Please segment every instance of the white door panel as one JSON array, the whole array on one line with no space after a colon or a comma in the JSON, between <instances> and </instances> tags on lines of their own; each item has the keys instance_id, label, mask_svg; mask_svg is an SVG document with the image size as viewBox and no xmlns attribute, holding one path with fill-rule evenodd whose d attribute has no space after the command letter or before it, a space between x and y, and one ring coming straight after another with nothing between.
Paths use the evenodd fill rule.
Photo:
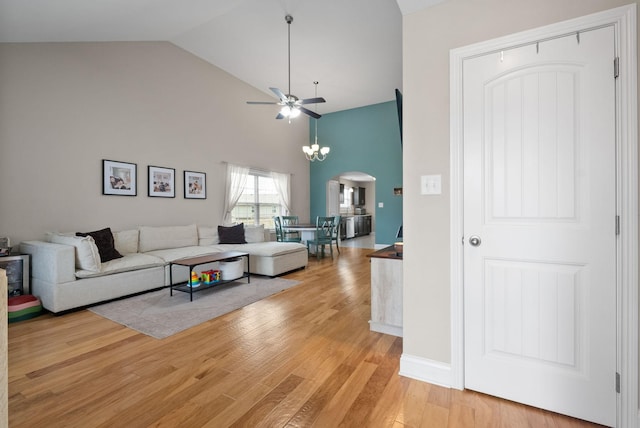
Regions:
<instances>
[{"instance_id":1,"label":"white door panel","mask_svg":"<svg viewBox=\"0 0 640 428\"><path fill-rule=\"evenodd\" d=\"M575 35L466 60L464 64L464 216L465 387L604 424L615 425L616 404L615 381L616 360L615 111L615 83L613 75L614 32L611 27L581 33L579 44ZM479 247L468 244L472 234L482 239Z\"/></svg>"},{"instance_id":2,"label":"white door panel","mask_svg":"<svg viewBox=\"0 0 640 428\"><path fill-rule=\"evenodd\" d=\"M575 181L574 177L576 158L575 146L569 142L575 141L575 130L557 124L574 123L574 97L573 90L577 69L553 70L548 66L538 66L510 74L486 86L486 113L491 121L486 138L489 143L487 157L487 172L490 176L489 188L491 204L487 205L489 218L572 218L575 214L575 208L572 203L575 199ZM557 140L569 143L557 145Z\"/></svg>"}]
</instances>

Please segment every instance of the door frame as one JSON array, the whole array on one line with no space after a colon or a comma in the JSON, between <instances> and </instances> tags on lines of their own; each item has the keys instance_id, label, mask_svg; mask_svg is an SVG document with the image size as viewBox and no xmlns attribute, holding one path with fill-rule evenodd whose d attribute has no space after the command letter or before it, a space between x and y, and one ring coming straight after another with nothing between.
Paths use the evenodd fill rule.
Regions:
<instances>
[{"instance_id":1,"label":"door frame","mask_svg":"<svg viewBox=\"0 0 640 428\"><path fill-rule=\"evenodd\" d=\"M464 235L463 220L464 205L463 200L463 63L465 59L509 49L598 27L612 25L615 30L616 55L619 59L619 74L616 84L616 158L617 170L616 174L617 212L620 217L620 231L617 244L617 372L621 374L620 393L617 398L617 425L623 427L640 427L640 415L638 411L638 385L639 381L638 360L638 296L638 197L637 92L636 3L629 5L451 50L450 57L450 144L451 216L450 220L451 292L451 387L464 390L464 314L463 275L464 263L462 239Z\"/></svg>"}]
</instances>

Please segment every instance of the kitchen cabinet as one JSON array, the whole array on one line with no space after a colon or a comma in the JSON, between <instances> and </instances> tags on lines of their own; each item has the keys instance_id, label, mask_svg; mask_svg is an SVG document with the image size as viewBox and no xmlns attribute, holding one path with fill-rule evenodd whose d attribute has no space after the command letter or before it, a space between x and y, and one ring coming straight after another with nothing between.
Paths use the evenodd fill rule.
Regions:
<instances>
[{"instance_id":1,"label":"kitchen cabinet","mask_svg":"<svg viewBox=\"0 0 640 428\"><path fill-rule=\"evenodd\" d=\"M365 206L366 202L365 201L365 188L363 187L359 187L358 198L358 206Z\"/></svg>"},{"instance_id":2,"label":"kitchen cabinet","mask_svg":"<svg viewBox=\"0 0 640 428\"><path fill-rule=\"evenodd\" d=\"M340 236L341 240L353 238L355 237L369 235L372 230L372 215L358 215L352 216L350 215L341 217L340 230Z\"/></svg>"},{"instance_id":3,"label":"kitchen cabinet","mask_svg":"<svg viewBox=\"0 0 640 428\"><path fill-rule=\"evenodd\" d=\"M372 224L370 215L365 215L361 216L355 216L355 237L369 235L371 232L371 224Z\"/></svg>"},{"instance_id":4,"label":"kitchen cabinet","mask_svg":"<svg viewBox=\"0 0 640 428\"><path fill-rule=\"evenodd\" d=\"M367 190L363 187L353 187L353 205L358 207L363 206L366 204L365 194L365 190Z\"/></svg>"}]
</instances>

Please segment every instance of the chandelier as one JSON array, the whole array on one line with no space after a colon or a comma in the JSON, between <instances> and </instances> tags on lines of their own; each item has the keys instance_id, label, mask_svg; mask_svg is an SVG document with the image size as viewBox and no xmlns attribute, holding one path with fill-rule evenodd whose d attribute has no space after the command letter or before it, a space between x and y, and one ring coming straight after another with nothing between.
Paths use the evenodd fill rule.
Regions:
<instances>
[{"instance_id":1,"label":"chandelier","mask_svg":"<svg viewBox=\"0 0 640 428\"><path fill-rule=\"evenodd\" d=\"M319 146L318 141L317 118L314 118L315 122L315 140L313 145L307 146L303 146L302 149L304 153L307 160L313 162L317 160L320 161L325 161L326 157L330 150L328 146L322 147ZM314 81L315 89L315 96L317 99L317 89L318 81ZM316 111L317 109L317 103L316 105Z\"/></svg>"}]
</instances>

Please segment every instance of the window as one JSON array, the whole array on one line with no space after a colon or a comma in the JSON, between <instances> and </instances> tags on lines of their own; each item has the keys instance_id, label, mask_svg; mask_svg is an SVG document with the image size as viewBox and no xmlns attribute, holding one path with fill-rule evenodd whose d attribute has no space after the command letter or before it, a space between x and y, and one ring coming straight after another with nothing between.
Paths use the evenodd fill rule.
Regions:
<instances>
[{"instance_id":1,"label":"window","mask_svg":"<svg viewBox=\"0 0 640 428\"><path fill-rule=\"evenodd\" d=\"M258 225L262 224L268 229L274 229L273 217L281 214L282 206L280 197L273 179L269 173L263 173L250 171L244 188L241 196L236 205L231 211L232 221L238 223L242 222L251 225Z\"/></svg>"}]
</instances>

